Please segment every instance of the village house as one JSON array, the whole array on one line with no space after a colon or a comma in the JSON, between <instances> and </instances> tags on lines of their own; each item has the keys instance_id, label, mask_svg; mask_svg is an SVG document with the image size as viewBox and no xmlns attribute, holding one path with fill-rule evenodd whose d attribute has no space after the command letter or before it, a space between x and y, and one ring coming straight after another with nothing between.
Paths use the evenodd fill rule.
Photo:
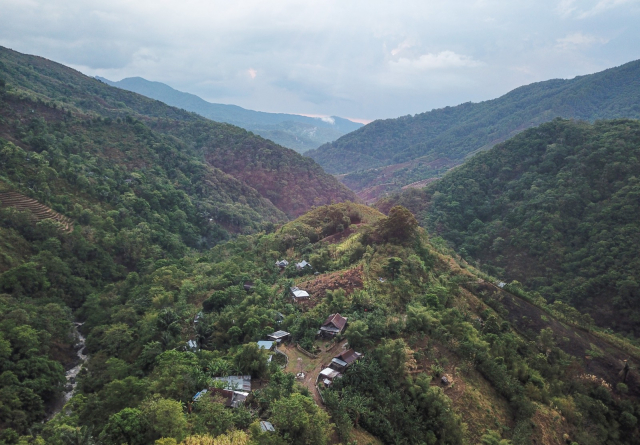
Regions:
<instances>
[{"instance_id":1,"label":"village house","mask_svg":"<svg viewBox=\"0 0 640 445\"><path fill-rule=\"evenodd\" d=\"M257 344L258 348L267 350L269 353L269 357L268 355L267 361L269 364L272 360L273 356L273 351L275 348L276 342L274 341L258 341Z\"/></svg>"},{"instance_id":2,"label":"village house","mask_svg":"<svg viewBox=\"0 0 640 445\"><path fill-rule=\"evenodd\" d=\"M341 373L333 369L329 368L325 368L319 373L318 380L323 383L326 388L331 385L335 379L341 377L342 375Z\"/></svg>"},{"instance_id":3,"label":"village house","mask_svg":"<svg viewBox=\"0 0 640 445\"><path fill-rule=\"evenodd\" d=\"M265 349L269 351L271 351L274 349L275 343L274 341L258 341L257 344L260 350L261 349Z\"/></svg>"},{"instance_id":4,"label":"village house","mask_svg":"<svg viewBox=\"0 0 640 445\"><path fill-rule=\"evenodd\" d=\"M309 295L307 291L302 290L297 287L291 287L290 289L292 297L295 302L309 299Z\"/></svg>"},{"instance_id":5,"label":"village house","mask_svg":"<svg viewBox=\"0 0 640 445\"><path fill-rule=\"evenodd\" d=\"M269 340L275 341L278 345L282 342L287 341L290 339L291 334L285 331L280 330L273 333L267 336Z\"/></svg>"},{"instance_id":6,"label":"village house","mask_svg":"<svg viewBox=\"0 0 640 445\"><path fill-rule=\"evenodd\" d=\"M262 432L275 432L275 428L274 427L270 422L266 421L260 421L260 427Z\"/></svg>"},{"instance_id":7,"label":"village house","mask_svg":"<svg viewBox=\"0 0 640 445\"><path fill-rule=\"evenodd\" d=\"M243 286L245 290L245 291L249 292L254 290L255 286L255 284L251 281L248 281L244 282Z\"/></svg>"},{"instance_id":8,"label":"village house","mask_svg":"<svg viewBox=\"0 0 640 445\"><path fill-rule=\"evenodd\" d=\"M224 403L226 407L231 408L236 408L243 404L249 394L248 392L236 391L218 388L211 388L211 394L217 396L222 397Z\"/></svg>"},{"instance_id":9,"label":"village house","mask_svg":"<svg viewBox=\"0 0 640 445\"><path fill-rule=\"evenodd\" d=\"M333 358L331 363L329 366L333 369L339 372L343 372L353 363L361 358L364 355L351 349L349 349L337 355Z\"/></svg>"},{"instance_id":10,"label":"village house","mask_svg":"<svg viewBox=\"0 0 640 445\"><path fill-rule=\"evenodd\" d=\"M281 269L287 268L285 267L288 266L289 262L288 261L283 259L284 260L276 261L277 262L275 264Z\"/></svg>"},{"instance_id":11,"label":"village house","mask_svg":"<svg viewBox=\"0 0 640 445\"><path fill-rule=\"evenodd\" d=\"M347 318L343 317L338 313L330 315L325 321L320 328L318 334L322 337L326 337L331 338L343 332L346 326L347 322Z\"/></svg>"},{"instance_id":12,"label":"village house","mask_svg":"<svg viewBox=\"0 0 640 445\"><path fill-rule=\"evenodd\" d=\"M242 391L243 392L251 392L251 375L239 375L237 376L217 377L213 379L214 381L223 382L226 389Z\"/></svg>"},{"instance_id":13,"label":"village house","mask_svg":"<svg viewBox=\"0 0 640 445\"><path fill-rule=\"evenodd\" d=\"M306 268L312 268L311 264L309 263L305 260L295 264L296 270L300 271Z\"/></svg>"}]
</instances>

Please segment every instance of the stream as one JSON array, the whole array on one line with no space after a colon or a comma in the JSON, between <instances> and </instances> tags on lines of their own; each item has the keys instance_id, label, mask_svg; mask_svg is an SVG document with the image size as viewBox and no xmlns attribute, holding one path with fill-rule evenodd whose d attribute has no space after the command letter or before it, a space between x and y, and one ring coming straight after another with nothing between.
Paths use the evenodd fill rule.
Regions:
<instances>
[{"instance_id":1,"label":"stream","mask_svg":"<svg viewBox=\"0 0 640 445\"><path fill-rule=\"evenodd\" d=\"M54 416L60 412L66 403L70 400L74 393L77 385L76 378L87 359L89 357L83 353L85 348L85 337L80 333L78 329L84 323L75 322L73 325L73 333L75 340L74 350L75 348L78 359L78 364L66 372L66 384L63 392L55 404L52 411L47 418L47 420L51 420Z\"/></svg>"}]
</instances>

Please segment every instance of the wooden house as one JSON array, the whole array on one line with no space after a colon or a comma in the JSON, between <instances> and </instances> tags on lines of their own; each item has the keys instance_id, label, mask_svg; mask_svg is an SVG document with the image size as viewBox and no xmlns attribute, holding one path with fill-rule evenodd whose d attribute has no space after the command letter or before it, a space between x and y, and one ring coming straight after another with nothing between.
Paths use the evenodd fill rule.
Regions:
<instances>
[{"instance_id":1,"label":"wooden house","mask_svg":"<svg viewBox=\"0 0 640 445\"><path fill-rule=\"evenodd\" d=\"M320 328L319 332L320 336L325 337L331 338L343 332L346 326L347 322L347 318L343 317L338 313L330 315L325 321Z\"/></svg>"},{"instance_id":2,"label":"wooden house","mask_svg":"<svg viewBox=\"0 0 640 445\"><path fill-rule=\"evenodd\" d=\"M344 372L350 365L361 358L363 354L357 352L352 349L349 349L335 356L329 366L333 369L340 372Z\"/></svg>"}]
</instances>

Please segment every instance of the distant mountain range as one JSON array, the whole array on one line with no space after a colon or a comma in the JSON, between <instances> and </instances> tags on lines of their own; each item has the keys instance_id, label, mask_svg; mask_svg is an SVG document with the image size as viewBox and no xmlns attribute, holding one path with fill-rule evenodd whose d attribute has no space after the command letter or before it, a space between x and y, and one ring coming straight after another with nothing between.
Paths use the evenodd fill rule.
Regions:
<instances>
[{"instance_id":1,"label":"distant mountain range","mask_svg":"<svg viewBox=\"0 0 640 445\"><path fill-rule=\"evenodd\" d=\"M199 114L214 121L228 123L241 127L273 141L285 147L293 149L301 153L337 139L342 136L358 129L364 125L340 117L318 118L292 114L272 113L249 110L233 105L210 103L195 95L179 91L161 82L150 81L140 77L126 78L116 82L100 77L95 78L111 86L134 92L179 108Z\"/></svg>"},{"instance_id":2,"label":"distant mountain range","mask_svg":"<svg viewBox=\"0 0 640 445\"><path fill-rule=\"evenodd\" d=\"M370 202L390 191L406 186L422 187L430 179L438 176L473 153L490 148L522 131L558 117L590 121L623 117L640 119L640 61L635 61L591 75L580 76L570 80L555 79L520 87L499 98L479 103L467 103L410 116L375 121L356 131L306 153L320 164L327 172L341 175L341 181L357 192L360 197Z\"/></svg>"}]
</instances>

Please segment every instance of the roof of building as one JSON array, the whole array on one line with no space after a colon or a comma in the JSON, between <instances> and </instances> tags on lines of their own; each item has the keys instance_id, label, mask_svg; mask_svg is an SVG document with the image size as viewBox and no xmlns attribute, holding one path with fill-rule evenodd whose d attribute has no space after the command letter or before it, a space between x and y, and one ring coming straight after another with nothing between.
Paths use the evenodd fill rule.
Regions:
<instances>
[{"instance_id":1,"label":"roof of building","mask_svg":"<svg viewBox=\"0 0 640 445\"><path fill-rule=\"evenodd\" d=\"M249 394L248 392L234 391L226 389L216 388L211 388L211 392L224 398L225 400L225 406L233 408L237 408L239 405L245 401Z\"/></svg>"},{"instance_id":2,"label":"roof of building","mask_svg":"<svg viewBox=\"0 0 640 445\"><path fill-rule=\"evenodd\" d=\"M333 379L337 377L341 376L341 373L333 369L329 368L324 368L320 373L321 376L326 378Z\"/></svg>"},{"instance_id":3,"label":"roof of building","mask_svg":"<svg viewBox=\"0 0 640 445\"><path fill-rule=\"evenodd\" d=\"M292 293L295 298L308 298L309 296L308 292L305 291L300 289L297 287L291 287L290 289Z\"/></svg>"},{"instance_id":4,"label":"roof of building","mask_svg":"<svg viewBox=\"0 0 640 445\"><path fill-rule=\"evenodd\" d=\"M274 342L272 341L258 341L257 344L260 349L265 349L270 350L273 346Z\"/></svg>"},{"instance_id":5,"label":"roof of building","mask_svg":"<svg viewBox=\"0 0 640 445\"><path fill-rule=\"evenodd\" d=\"M244 391L251 391L251 375L240 375L242 376L237 376L217 377L213 379L216 381L221 381L226 383L226 388L231 390Z\"/></svg>"},{"instance_id":6,"label":"roof of building","mask_svg":"<svg viewBox=\"0 0 640 445\"><path fill-rule=\"evenodd\" d=\"M308 266L311 267L311 264L309 263L305 260L302 261L296 264L296 268L301 269Z\"/></svg>"},{"instance_id":7,"label":"roof of building","mask_svg":"<svg viewBox=\"0 0 640 445\"><path fill-rule=\"evenodd\" d=\"M348 365L348 363L338 358L334 358L333 357L332 362L342 367L347 367Z\"/></svg>"},{"instance_id":8,"label":"roof of building","mask_svg":"<svg viewBox=\"0 0 640 445\"><path fill-rule=\"evenodd\" d=\"M362 354L357 352L352 349L348 349L339 354L335 356L335 359L338 359L350 364L362 357Z\"/></svg>"},{"instance_id":9,"label":"roof of building","mask_svg":"<svg viewBox=\"0 0 640 445\"><path fill-rule=\"evenodd\" d=\"M276 262L275 264L278 266L285 267L290 263L286 260L285 259L277 261Z\"/></svg>"},{"instance_id":10,"label":"roof of building","mask_svg":"<svg viewBox=\"0 0 640 445\"><path fill-rule=\"evenodd\" d=\"M270 422L266 421L260 421L260 426L262 431L265 432L269 431L270 432L275 432L275 428L274 427Z\"/></svg>"},{"instance_id":11,"label":"roof of building","mask_svg":"<svg viewBox=\"0 0 640 445\"><path fill-rule=\"evenodd\" d=\"M288 332L280 330L273 333L268 336L269 337L276 339L279 339L291 335Z\"/></svg>"},{"instance_id":12,"label":"roof of building","mask_svg":"<svg viewBox=\"0 0 640 445\"><path fill-rule=\"evenodd\" d=\"M209 391L207 389L203 389L203 390L195 394L193 398L193 401L197 401L198 400Z\"/></svg>"},{"instance_id":13,"label":"roof of building","mask_svg":"<svg viewBox=\"0 0 640 445\"><path fill-rule=\"evenodd\" d=\"M325 331L328 327L330 331L331 324L340 332L345 326L347 322L347 318L343 317L338 313L330 315L325 321L322 326L321 329L325 328Z\"/></svg>"}]
</instances>

